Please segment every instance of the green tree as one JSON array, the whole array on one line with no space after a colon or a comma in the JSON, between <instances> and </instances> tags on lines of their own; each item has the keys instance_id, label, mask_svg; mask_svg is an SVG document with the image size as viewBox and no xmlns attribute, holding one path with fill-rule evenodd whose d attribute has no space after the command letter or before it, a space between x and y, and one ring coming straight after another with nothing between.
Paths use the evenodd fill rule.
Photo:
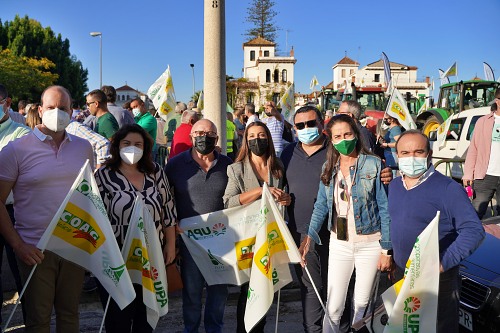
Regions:
<instances>
[{"instance_id":1,"label":"green tree","mask_svg":"<svg viewBox=\"0 0 500 333\"><path fill-rule=\"evenodd\" d=\"M250 23L252 27L248 29L245 35L251 38L261 37L272 42L276 42L278 27L274 21L274 17L278 14L274 9L275 3L273 0L252 0L247 9L247 15L246 21Z\"/></svg>"},{"instance_id":2,"label":"green tree","mask_svg":"<svg viewBox=\"0 0 500 333\"><path fill-rule=\"evenodd\" d=\"M22 57L26 57L40 59L45 58L51 61L55 65L49 69L53 74L57 74L57 80L53 83L66 87L70 92L75 100L81 103L84 103L84 93L89 90L87 86L88 70L84 69L80 61L69 52L70 44L68 39L63 39L60 33L56 35L50 27L44 27L37 21L26 16L22 18L16 15L14 21L6 21L0 29L0 48L11 50L13 54Z\"/></svg>"},{"instance_id":3,"label":"green tree","mask_svg":"<svg viewBox=\"0 0 500 333\"><path fill-rule=\"evenodd\" d=\"M0 52L0 80L8 89L10 97L16 101L23 99L33 101L39 101L41 94L46 87L55 83L59 75L50 72L55 66L53 62L45 58L39 59L24 57L20 57L13 54L10 50L7 49Z\"/></svg>"}]
</instances>

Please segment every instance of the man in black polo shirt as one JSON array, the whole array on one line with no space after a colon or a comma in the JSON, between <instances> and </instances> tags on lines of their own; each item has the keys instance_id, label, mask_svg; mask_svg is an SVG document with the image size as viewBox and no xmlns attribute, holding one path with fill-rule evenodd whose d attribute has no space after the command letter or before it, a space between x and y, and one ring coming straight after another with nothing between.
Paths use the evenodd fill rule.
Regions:
<instances>
[{"instance_id":1,"label":"man in black polo shirt","mask_svg":"<svg viewBox=\"0 0 500 333\"><path fill-rule=\"evenodd\" d=\"M166 174L170 185L173 189L175 200L178 220L224 209L223 197L227 183L227 166L232 163L231 159L224 155L219 154L214 150L218 138L216 125L204 118L193 125L190 136L194 147L170 159L165 168ZM181 242L180 248L181 260L181 275L183 283L183 316L185 328L184 332L198 332L201 320L202 296L205 280L185 245ZM207 287L207 295L205 305L204 325L207 332L223 332L223 316L228 292L227 285L213 285Z\"/></svg>"},{"instance_id":2,"label":"man in black polo shirt","mask_svg":"<svg viewBox=\"0 0 500 333\"><path fill-rule=\"evenodd\" d=\"M328 137L323 134L322 116L318 109L312 106L304 106L297 110L294 117L295 128L300 142L287 145L283 151L281 156L285 169L290 194L293 202L288 206L289 223L288 225L298 247L300 245L302 238L306 236L318 190L322 166L326 160L327 147L329 143ZM322 332L323 312L322 307L314 291L312 284L304 269L299 265L295 266L301 289L301 297L303 309L303 324L305 332ZM330 236L327 227L328 223L323 223L323 227L319 233L323 245L317 245L306 255L307 267L316 286L324 301L326 297L327 276L329 241Z\"/></svg>"}]
</instances>

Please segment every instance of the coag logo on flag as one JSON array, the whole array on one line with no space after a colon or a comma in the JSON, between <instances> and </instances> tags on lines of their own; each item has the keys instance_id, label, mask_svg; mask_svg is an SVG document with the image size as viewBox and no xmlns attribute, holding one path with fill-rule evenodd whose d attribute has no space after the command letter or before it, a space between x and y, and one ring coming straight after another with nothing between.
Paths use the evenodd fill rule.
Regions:
<instances>
[{"instance_id":1,"label":"coag logo on flag","mask_svg":"<svg viewBox=\"0 0 500 333\"><path fill-rule=\"evenodd\" d=\"M394 100L391 106L391 111L392 111L400 116L403 121L405 121L406 117L405 113L404 113L402 108L400 104L395 101Z\"/></svg>"},{"instance_id":2,"label":"coag logo on flag","mask_svg":"<svg viewBox=\"0 0 500 333\"><path fill-rule=\"evenodd\" d=\"M235 243L235 251L238 269L241 270L249 269L251 267L254 254L254 249L255 245L256 237L252 237Z\"/></svg>"},{"instance_id":3,"label":"coag logo on flag","mask_svg":"<svg viewBox=\"0 0 500 333\"><path fill-rule=\"evenodd\" d=\"M281 232L275 220L267 225L267 245L266 243L259 249L255 255L256 257L256 262L260 263L257 268L270 280L273 278L270 275L271 267L271 263L269 260L270 256L271 256L275 253L288 250L288 247L281 234Z\"/></svg>"},{"instance_id":4,"label":"coag logo on flag","mask_svg":"<svg viewBox=\"0 0 500 333\"><path fill-rule=\"evenodd\" d=\"M147 249L143 247L141 240L134 238L131 245L130 250L128 254L126 266L129 270L136 270L142 272L142 280L143 286L152 292L154 291L153 282L154 278L152 270L155 268L151 266L148 254Z\"/></svg>"},{"instance_id":5,"label":"coag logo on flag","mask_svg":"<svg viewBox=\"0 0 500 333\"><path fill-rule=\"evenodd\" d=\"M87 253L92 254L104 243L106 239L99 226L91 215L86 211L72 203L68 202L67 206L61 215L53 234L70 244L79 248Z\"/></svg>"}]
</instances>

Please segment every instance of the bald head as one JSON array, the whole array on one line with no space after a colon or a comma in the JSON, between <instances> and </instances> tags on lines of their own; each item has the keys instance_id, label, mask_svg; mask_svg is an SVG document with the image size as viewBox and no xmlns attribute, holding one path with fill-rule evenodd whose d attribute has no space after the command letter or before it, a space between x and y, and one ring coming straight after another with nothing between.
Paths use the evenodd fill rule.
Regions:
<instances>
[{"instance_id":1,"label":"bald head","mask_svg":"<svg viewBox=\"0 0 500 333\"><path fill-rule=\"evenodd\" d=\"M410 156L419 157L424 157L429 156L433 153L430 148L430 143L428 139L424 134L417 130L409 130L402 133L398 139L395 147L399 158L400 157Z\"/></svg>"},{"instance_id":2,"label":"bald head","mask_svg":"<svg viewBox=\"0 0 500 333\"><path fill-rule=\"evenodd\" d=\"M71 97L69 91L65 88L61 86L54 85L49 87L44 90L41 96L41 104L42 108L47 102L51 101L53 102L56 98L60 104L59 109L69 110L71 106ZM61 107L65 105L65 108Z\"/></svg>"},{"instance_id":3,"label":"bald head","mask_svg":"<svg viewBox=\"0 0 500 333\"><path fill-rule=\"evenodd\" d=\"M202 119L198 121L193 125L191 132L192 133L196 131L202 131L207 132L211 131L217 133L217 128L215 124L209 120L207 119Z\"/></svg>"}]
</instances>

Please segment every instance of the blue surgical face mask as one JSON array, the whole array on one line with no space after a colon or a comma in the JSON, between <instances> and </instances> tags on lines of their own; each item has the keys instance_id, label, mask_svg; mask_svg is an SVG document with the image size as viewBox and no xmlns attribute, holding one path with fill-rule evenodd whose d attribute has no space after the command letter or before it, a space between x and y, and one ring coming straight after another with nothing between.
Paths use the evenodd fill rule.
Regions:
<instances>
[{"instance_id":1,"label":"blue surgical face mask","mask_svg":"<svg viewBox=\"0 0 500 333\"><path fill-rule=\"evenodd\" d=\"M428 157L417 157L411 156L409 157L400 157L398 160L399 170L406 176L412 178L416 178L421 176L428 168Z\"/></svg>"},{"instance_id":2,"label":"blue surgical face mask","mask_svg":"<svg viewBox=\"0 0 500 333\"><path fill-rule=\"evenodd\" d=\"M307 127L301 130L297 130L298 137L299 141L305 144L310 144L316 141L319 137L320 136L319 131L317 127Z\"/></svg>"}]
</instances>

